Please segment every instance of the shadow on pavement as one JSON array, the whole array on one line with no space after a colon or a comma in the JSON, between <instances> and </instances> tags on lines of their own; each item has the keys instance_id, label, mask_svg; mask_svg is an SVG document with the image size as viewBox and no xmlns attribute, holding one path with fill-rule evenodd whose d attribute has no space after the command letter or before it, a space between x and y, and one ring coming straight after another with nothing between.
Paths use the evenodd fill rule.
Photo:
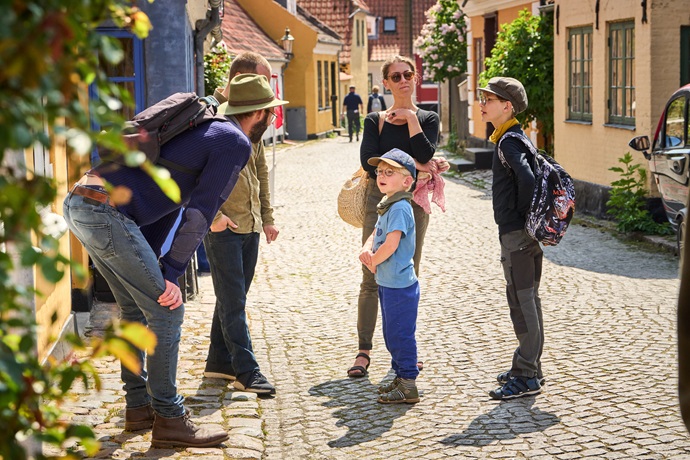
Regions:
<instances>
[{"instance_id":1,"label":"shadow on pavement","mask_svg":"<svg viewBox=\"0 0 690 460\"><path fill-rule=\"evenodd\" d=\"M643 249L627 251L628 257L622 260L616 257L612 257L616 252L608 246L604 245L592 247L591 240L586 240L587 236L582 235L573 227L557 247L545 247L544 252L544 258L557 265L581 269L591 272L608 274L636 279L674 279L678 277L678 259L665 253L653 253Z\"/></svg>"},{"instance_id":2,"label":"shadow on pavement","mask_svg":"<svg viewBox=\"0 0 690 460\"><path fill-rule=\"evenodd\" d=\"M532 407L535 401L535 397L525 397L518 400L507 401L497 404L489 413L476 417L462 433L449 436L440 442L444 444L455 446L473 446L482 447L499 440L513 439L525 433L543 431L560 422L560 418L553 414Z\"/></svg>"},{"instance_id":3,"label":"shadow on pavement","mask_svg":"<svg viewBox=\"0 0 690 460\"><path fill-rule=\"evenodd\" d=\"M328 442L329 447L333 448L348 447L376 439L391 428L395 420L405 414L414 405L408 404L381 404L376 401L378 395L377 390L378 386L369 381L369 377L358 379L342 379L325 382L310 388L308 393L312 396L326 397L331 399L321 404L326 407L341 407L332 414L339 419L335 425L339 427L345 426L349 431L340 438Z\"/></svg>"}]
</instances>

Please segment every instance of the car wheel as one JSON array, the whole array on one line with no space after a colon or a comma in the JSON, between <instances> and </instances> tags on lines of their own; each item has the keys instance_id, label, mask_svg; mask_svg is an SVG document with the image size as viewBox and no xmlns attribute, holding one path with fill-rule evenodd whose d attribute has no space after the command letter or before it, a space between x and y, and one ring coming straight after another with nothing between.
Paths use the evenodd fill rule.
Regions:
<instances>
[{"instance_id":1,"label":"car wheel","mask_svg":"<svg viewBox=\"0 0 690 460\"><path fill-rule=\"evenodd\" d=\"M678 223L676 232L677 240L677 245L679 257L682 254L684 246L684 242L685 236L684 236L686 228L686 224L685 220L681 217Z\"/></svg>"}]
</instances>

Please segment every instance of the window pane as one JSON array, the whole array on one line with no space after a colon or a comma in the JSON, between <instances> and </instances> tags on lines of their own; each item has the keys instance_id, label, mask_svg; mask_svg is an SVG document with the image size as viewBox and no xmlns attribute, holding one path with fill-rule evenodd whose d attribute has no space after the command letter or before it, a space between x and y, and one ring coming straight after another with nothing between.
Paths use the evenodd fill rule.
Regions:
<instances>
[{"instance_id":1,"label":"window pane","mask_svg":"<svg viewBox=\"0 0 690 460\"><path fill-rule=\"evenodd\" d=\"M390 18L384 18L384 32L395 32L396 30L396 18L388 17Z\"/></svg>"},{"instance_id":2,"label":"window pane","mask_svg":"<svg viewBox=\"0 0 690 460\"><path fill-rule=\"evenodd\" d=\"M634 124L634 120L636 107L635 94L634 39L634 21L622 23L614 23L610 25L609 35L611 45L609 58L610 72L609 92L610 106L609 120L615 123Z\"/></svg>"},{"instance_id":3,"label":"window pane","mask_svg":"<svg viewBox=\"0 0 690 460\"><path fill-rule=\"evenodd\" d=\"M682 147L684 143L683 141L684 131L684 120L685 98L682 96L672 101L668 108L666 115L666 139L665 146L668 147Z\"/></svg>"},{"instance_id":4,"label":"window pane","mask_svg":"<svg viewBox=\"0 0 690 460\"><path fill-rule=\"evenodd\" d=\"M570 29L569 34L570 44L569 59L569 101L570 105L569 110L569 118L576 119L591 120L590 95L591 82L590 77L591 49L591 27L578 28Z\"/></svg>"},{"instance_id":5,"label":"window pane","mask_svg":"<svg viewBox=\"0 0 690 460\"><path fill-rule=\"evenodd\" d=\"M119 41L124 53L124 57L123 60L116 64L112 64L102 58L99 60L108 77L135 77L134 64L134 56L133 45L134 39L131 37L118 37L112 39Z\"/></svg>"}]
</instances>

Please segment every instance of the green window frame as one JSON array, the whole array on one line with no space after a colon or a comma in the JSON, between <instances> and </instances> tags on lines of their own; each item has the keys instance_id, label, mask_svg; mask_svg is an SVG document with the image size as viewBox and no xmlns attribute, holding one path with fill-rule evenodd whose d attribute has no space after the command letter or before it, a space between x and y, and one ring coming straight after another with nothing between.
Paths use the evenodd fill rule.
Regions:
<instances>
[{"instance_id":1,"label":"green window frame","mask_svg":"<svg viewBox=\"0 0 690 460\"><path fill-rule=\"evenodd\" d=\"M609 24L609 36L608 40L609 54L609 84L608 99L609 123L625 125L635 125L635 97L634 36L634 20Z\"/></svg>"},{"instance_id":2,"label":"green window frame","mask_svg":"<svg viewBox=\"0 0 690 460\"><path fill-rule=\"evenodd\" d=\"M592 26L569 28L568 47L569 84L568 103L568 119L573 120L592 121Z\"/></svg>"},{"instance_id":3,"label":"green window frame","mask_svg":"<svg viewBox=\"0 0 690 460\"><path fill-rule=\"evenodd\" d=\"M329 61L323 61L324 84L324 89L325 93L324 98L324 103L323 107L327 109L331 108L330 95L329 67Z\"/></svg>"},{"instance_id":4,"label":"green window frame","mask_svg":"<svg viewBox=\"0 0 690 460\"><path fill-rule=\"evenodd\" d=\"M322 68L322 61L317 61L317 80L318 102L318 108L321 109L323 108L323 91Z\"/></svg>"}]
</instances>

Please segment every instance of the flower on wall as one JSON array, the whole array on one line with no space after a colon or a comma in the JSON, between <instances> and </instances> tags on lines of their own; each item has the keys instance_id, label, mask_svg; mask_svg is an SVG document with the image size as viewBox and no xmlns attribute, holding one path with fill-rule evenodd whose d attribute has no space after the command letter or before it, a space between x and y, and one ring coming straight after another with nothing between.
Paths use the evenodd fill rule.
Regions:
<instances>
[{"instance_id":1,"label":"flower on wall","mask_svg":"<svg viewBox=\"0 0 690 460\"><path fill-rule=\"evenodd\" d=\"M414 44L416 53L425 61L424 78L437 82L441 82L459 76L465 72L467 59L466 30L466 18L457 1L453 0L440 0L425 13L427 20Z\"/></svg>"}]
</instances>

